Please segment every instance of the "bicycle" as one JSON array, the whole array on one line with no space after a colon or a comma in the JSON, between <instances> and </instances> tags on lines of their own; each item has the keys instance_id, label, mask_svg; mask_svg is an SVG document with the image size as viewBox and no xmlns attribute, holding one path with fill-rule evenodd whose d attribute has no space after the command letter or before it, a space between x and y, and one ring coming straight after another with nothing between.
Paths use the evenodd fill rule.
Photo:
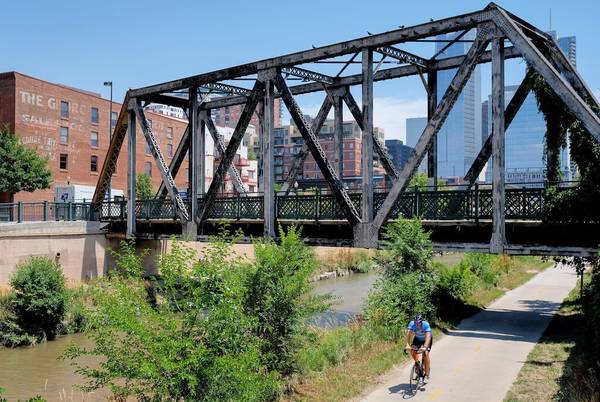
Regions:
<instances>
[{"instance_id":1,"label":"bicycle","mask_svg":"<svg viewBox=\"0 0 600 402\"><path fill-rule=\"evenodd\" d=\"M413 364L410 374L409 383L410 390L413 395L416 394L417 390L424 385L425 373L424 365L422 356L426 349L420 348L411 347L412 350L415 350L418 355L420 355L420 359ZM405 355L407 352L407 348L404 351Z\"/></svg>"}]
</instances>

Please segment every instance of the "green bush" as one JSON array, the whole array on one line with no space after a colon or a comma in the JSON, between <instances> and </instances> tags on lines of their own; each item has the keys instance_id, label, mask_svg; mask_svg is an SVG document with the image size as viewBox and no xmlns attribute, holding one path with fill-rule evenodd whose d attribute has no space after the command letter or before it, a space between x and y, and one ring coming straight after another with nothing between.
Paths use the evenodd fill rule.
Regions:
<instances>
[{"instance_id":1,"label":"green bush","mask_svg":"<svg viewBox=\"0 0 600 402\"><path fill-rule=\"evenodd\" d=\"M300 237L299 229L291 227L286 234L281 227L279 231L280 245L270 241L257 242L254 247L256 261L254 267L248 275L245 285L246 289L246 297L244 303L246 314L257 322L256 335L263 340L263 351L267 367L286 376L298 370L297 357L306 327L305 322L315 311L315 307L308 296L310 290L308 279L316 267L316 262L312 249L305 247Z\"/></svg>"},{"instance_id":2,"label":"green bush","mask_svg":"<svg viewBox=\"0 0 600 402\"><path fill-rule=\"evenodd\" d=\"M374 285L374 289L367 298L365 310L365 317L385 338L396 338L402 336L408 322L417 311L431 319L435 316L435 306L433 302L433 298L437 276L432 264L433 250L432 244L428 233L424 231L419 220L407 220L400 217L386 227L384 234L383 250L377 255L377 261L383 269L383 274Z\"/></svg>"},{"instance_id":3,"label":"green bush","mask_svg":"<svg viewBox=\"0 0 600 402\"><path fill-rule=\"evenodd\" d=\"M37 342L37 338L28 334L19 326L17 317L12 308L12 301L14 298L14 293L0 298L0 345L8 347L12 347L35 344Z\"/></svg>"},{"instance_id":4,"label":"green bush","mask_svg":"<svg viewBox=\"0 0 600 402\"><path fill-rule=\"evenodd\" d=\"M14 290L14 297L11 302L12 309L17 318L18 325L27 333L35 336L39 339L53 339L56 335L64 317L67 298L67 291L65 285L65 279L61 267L49 258L41 257L31 257L28 261L17 266L15 273L10 277L10 284Z\"/></svg>"},{"instance_id":5,"label":"green bush","mask_svg":"<svg viewBox=\"0 0 600 402\"><path fill-rule=\"evenodd\" d=\"M402 336L408 323L417 312L423 314L431 320L435 314L435 306L433 302L433 296L435 288L435 279L433 275L426 275L419 272L407 273L392 281L381 278L375 284L374 291L368 295L365 310L365 318L373 325L381 330L382 335L386 338L396 339Z\"/></svg>"},{"instance_id":6,"label":"green bush","mask_svg":"<svg viewBox=\"0 0 600 402\"><path fill-rule=\"evenodd\" d=\"M478 281L477 276L472 272L472 268L466 261L461 261L460 263L452 267L445 267L440 270L440 279L438 285L438 292L442 300L453 299L459 301L464 301L470 296L477 285Z\"/></svg>"},{"instance_id":7,"label":"green bush","mask_svg":"<svg viewBox=\"0 0 600 402\"><path fill-rule=\"evenodd\" d=\"M382 242L383 250L377 254L377 261L384 271L384 275L390 279L399 277L406 273L418 272L430 272L433 255L433 247L429 233L423 230L420 220L416 219L410 220L400 217L396 220L388 224L385 229Z\"/></svg>"},{"instance_id":8,"label":"green bush","mask_svg":"<svg viewBox=\"0 0 600 402\"><path fill-rule=\"evenodd\" d=\"M461 263L466 264L473 273L487 286L496 286L499 279L499 273L492 263L494 257L488 254L476 253L466 253Z\"/></svg>"}]
</instances>

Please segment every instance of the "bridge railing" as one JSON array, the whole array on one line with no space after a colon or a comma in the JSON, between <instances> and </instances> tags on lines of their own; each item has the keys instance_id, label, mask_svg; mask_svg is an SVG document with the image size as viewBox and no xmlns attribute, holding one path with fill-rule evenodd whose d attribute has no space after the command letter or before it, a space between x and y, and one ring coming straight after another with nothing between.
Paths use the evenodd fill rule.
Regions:
<instances>
[{"instance_id":1,"label":"bridge railing","mask_svg":"<svg viewBox=\"0 0 600 402\"><path fill-rule=\"evenodd\" d=\"M475 221L492 219L492 192L490 186L476 185L469 189L464 186L411 188L400 195L391 212L390 219L401 215L408 218L420 217L425 220L466 220ZM277 194L275 198L275 212L278 219L306 221L333 220L345 220L343 210L333 195L325 191L305 191L300 193ZM0 221L17 222L62 220L69 221L90 219L90 203L20 202L18 203L0 204ZM545 211L545 199L546 185L527 183L520 186L511 183L505 191L505 210L507 219L531 220L543 220ZM243 220L261 220L264 216L262 193L252 193L245 196L220 196L216 198L207 216L212 219ZM135 206L137 219L145 220L158 219L177 219L175 206L171 200L165 199L137 200ZM121 221L127 218L127 200L103 202L99 215L100 221ZM387 196L387 192L380 190L374 192L374 213L376 214ZM362 203L360 192L349 192L350 199L359 211ZM568 189L569 185L560 185L558 191ZM202 209L204 200L200 197L199 204Z\"/></svg>"},{"instance_id":2,"label":"bridge railing","mask_svg":"<svg viewBox=\"0 0 600 402\"><path fill-rule=\"evenodd\" d=\"M82 202L68 202L64 203L48 202L19 202L15 203L0 203L0 222L14 222L19 223L23 222L46 221L66 221L89 220L91 210L90 203Z\"/></svg>"}]
</instances>

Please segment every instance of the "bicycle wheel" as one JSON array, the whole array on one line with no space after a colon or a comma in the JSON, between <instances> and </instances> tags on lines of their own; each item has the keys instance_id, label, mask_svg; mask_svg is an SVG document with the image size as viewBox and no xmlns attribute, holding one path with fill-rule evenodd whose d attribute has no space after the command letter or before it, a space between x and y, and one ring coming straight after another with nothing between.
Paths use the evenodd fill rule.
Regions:
<instances>
[{"instance_id":1,"label":"bicycle wheel","mask_svg":"<svg viewBox=\"0 0 600 402\"><path fill-rule=\"evenodd\" d=\"M417 363L413 364L410 374L409 385L409 386L410 391L413 395L416 394L419 385L420 377L419 372L418 374Z\"/></svg>"}]
</instances>

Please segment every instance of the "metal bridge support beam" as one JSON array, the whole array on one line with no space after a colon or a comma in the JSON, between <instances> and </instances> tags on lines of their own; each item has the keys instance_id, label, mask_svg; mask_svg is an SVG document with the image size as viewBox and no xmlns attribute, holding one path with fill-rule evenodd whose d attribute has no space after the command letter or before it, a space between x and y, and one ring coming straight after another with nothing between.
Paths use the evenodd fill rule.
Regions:
<instances>
[{"instance_id":1,"label":"metal bridge support beam","mask_svg":"<svg viewBox=\"0 0 600 402\"><path fill-rule=\"evenodd\" d=\"M570 110L573 115L582 122L584 126L597 141L600 141L600 117L594 113L590 107L567 81L529 40L513 20L508 16L504 10L498 8L493 16L493 20L520 53L544 79Z\"/></svg>"},{"instance_id":2,"label":"metal bridge support beam","mask_svg":"<svg viewBox=\"0 0 600 402\"><path fill-rule=\"evenodd\" d=\"M263 131L261 140L263 173L264 215L263 236L266 238L275 238L275 219L276 215L275 196L274 153L274 94L275 90L274 85L274 79L277 73L275 69L264 70L259 72L258 79L264 83L265 87L262 103L262 125Z\"/></svg>"},{"instance_id":3,"label":"metal bridge support beam","mask_svg":"<svg viewBox=\"0 0 600 402\"><path fill-rule=\"evenodd\" d=\"M359 247L376 248L378 241L377 232L373 230L373 118L373 49L367 48L362 50L362 119L364 127L362 129L361 159L362 181L361 222L354 226L354 245Z\"/></svg>"},{"instance_id":4,"label":"metal bridge support beam","mask_svg":"<svg viewBox=\"0 0 600 402\"><path fill-rule=\"evenodd\" d=\"M198 114L199 118L199 132L197 138L196 144L198 156L198 195L203 197L206 191L206 143L207 122L211 117L211 110L203 110Z\"/></svg>"},{"instance_id":5,"label":"metal bridge support beam","mask_svg":"<svg viewBox=\"0 0 600 402\"><path fill-rule=\"evenodd\" d=\"M312 127L308 125L300 108L293 97L285 81L281 75L277 74L274 80L280 95L298 128L315 161L344 213L351 225L355 225L361 221L360 216L335 171L327 158L325 153L318 140L317 136L312 129Z\"/></svg>"},{"instance_id":6,"label":"metal bridge support beam","mask_svg":"<svg viewBox=\"0 0 600 402\"><path fill-rule=\"evenodd\" d=\"M345 92L345 88L333 90L334 123L334 132L333 136L334 154L337 159L337 170L340 181L343 183L343 175L344 177L343 166L344 151L343 147L344 143L343 128L343 92ZM314 133L318 135L318 131Z\"/></svg>"},{"instance_id":7,"label":"metal bridge support beam","mask_svg":"<svg viewBox=\"0 0 600 402\"><path fill-rule=\"evenodd\" d=\"M497 37L492 40L492 178L493 182L492 191L492 212L493 216L492 229L492 236L490 246L490 252L495 253L502 253L506 244L505 227L505 167L504 104L504 41L503 37Z\"/></svg>"},{"instance_id":8,"label":"metal bridge support beam","mask_svg":"<svg viewBox=\"0 0 600 402\"><path fill-rule=\"evenodd\" d=\"M264 127L264 106L262 100L257 103L256 109L256 114L258 118L259 123L258 132L258 152L256 152L257 162L257 187L259 193L264 191L263 184L263 139L265 130Z\"/></svg>"},{"instance_id":9,"label":"metal bridge support beam","mask_svg":"<svg viewBox=\"0 0 600 402\"><path fill-rule=\"evenodd\" d=\"M385 147L376 137L373 132L373 142L374 150L378 155L383 166L389 178L393 180L399 178L399 173L391 157ZM362 112L348 88L347 86L344 96L344 101L355 120L361 129L362 130L364 129L364 125Z\"/></svg>"},{"instance_id":10,"label":"metal bridge support beam","mask_svg":"<svg viewBox=\"0 0 600 402\"><path fill-rule=\"evenodd\" d=\"M282 189L287 196L297 180L297 177L310 151L306 142L305 141L300 151L295 158L292 166L288 172L287 178ZM313 133L318 133L327 117L333 105L329 95L327 93L325 99L317 115L312 124L312 129Z\"/></svg>"},{"instance_id":11,"label":"metal bridge support beam","mask_svg":"<svg viewBox=\"0 0 600 402\"><path fill-rule=\"evenodd\" d=\"M418 167L424 157L429 144L433 137L437 134L477 64L480 56L487 46L489 42L489 25L485 24L478 25L478 32L476 37L463 62L459 67L452 81L438 105L431 119L428 123L419 139L411 156L401 172L399 178L395 180L393 186L381 207L380 207L374 220L374 226L378 230L388 218L399 196L403 192L414 172Z\"/></svg>"},{"instance_id":12,"label":"metal bridge support beam","mask_svg":"<svg viewBox=\"0 0 600 402\"><path fill-rule=\"evenodd\" d=\"M189 89L189 109L188 113L190 140L188 164L189 172L188 199L191 205L191 212L188 222L182 222L182 230L185 237L188 238L193 237L195 241L197 233L197 221L199 210L198 200L199 184L199 178L200 174L199 169L200 161L198 127L198 95L196 86Z\"/></svg>"},{"instance_id":13,"label":"metal bridge support beam","mask_svg":"<svg viewBox=\"0 0 600 402\"><path fill-rule=\"evenodd\" d=\"M127 222L126 237L131 238L135 237L136 227L136 214L135 209L137 196L136 191L136 116L134 110L128 105L128 159L127 181L128 185L127 190Z\"/></svg>"},{"instance_id":14,"label":"metal bridge support beam","mask_svg":"<svg viewBox=\"0 0 600 402\"><path fill-rule=\"evenodd\" d=\"M427 151L427 163L428 185L437 187L437 133L432 139L429 147ZM437 105L437 70L428 71L427 78L428 106L427 111L428 122L430 120L435 112Z\"/></svg>"},{"instance_id":15,"label":"metal bridge support beam","mask_svg":"<svg viewBox=\"0 0 600 402\"><path fill-rule=\"evenodd\" d=\"M523 80L515 92L504 112L504 127L505 135L507 130L530 91L530 83L533 74L532 70L528 70ZM477 181L479 176L489 159L492 153L492 142L493 136L490 132L483 145L464 178L464 179L468 184L468 190Z\"/></svg>"},{"instance_id":16,"label":"metal bridge support beam","mask_svg":"<svg viewBox=\"0 0 600 402\"><path fill-rule=\"evenodd\" d=\"M256 81L251 94L248 99L241 114L238 122L219 165L214 173L212 181L204 199L200 215L199 222L201 224L208 218L209 212L217 195L218 190L225 178L226 174L232 163L238 148L242 141L245 132L257 105L258 101L263 97L264 85L261 81Z\"/></svg>"}]
</instances>

